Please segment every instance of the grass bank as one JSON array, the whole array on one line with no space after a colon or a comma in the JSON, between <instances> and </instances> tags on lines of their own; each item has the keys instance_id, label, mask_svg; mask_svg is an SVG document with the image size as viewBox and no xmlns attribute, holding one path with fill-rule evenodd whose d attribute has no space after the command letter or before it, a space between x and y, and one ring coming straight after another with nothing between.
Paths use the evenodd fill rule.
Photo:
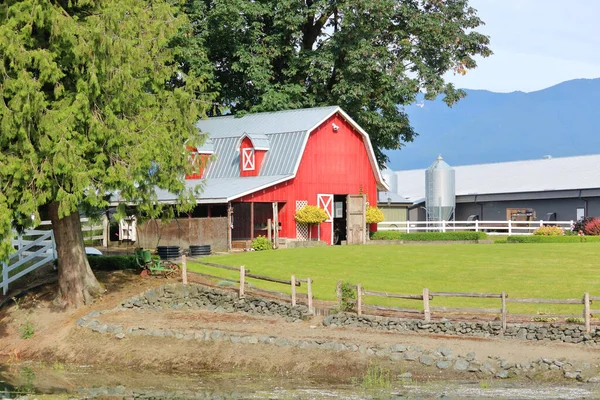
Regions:
<instances>
[{"instance_id":1,"label":"grass bank","mask_svg":"<svg viewBox=\"0 0 600 400\"><path fill-rule=\"evenodd\" d=\"M425 286L431 291L476 292L499 293L504 290L512 298L580 298L586 290L593 296L600 296L600 282L598 278L598 260L600 256L600 243L538 243L532 244L476 245L372 246L334 246L245 253L207 257L206 261L233 266L243 265L253 273L288 279L292 273L301 279L310 276L314 281L313 289L315 298L335 301L335 287L338 280L361 284L368 290L413 294L419 294ZM556 312L578 314L582 311L580 306L564 306L509 304L509 312L545 313ZM479 300L447 298L436 298L431 303L436 306L499 307L498 300ZM190 263L190 270L234 278L239 274ZM365 302L387 305L420 306L419 303L368 297ZM289 292L289 287L248 279L250 284L268 289Z\"/></svg>"}]
</instances>

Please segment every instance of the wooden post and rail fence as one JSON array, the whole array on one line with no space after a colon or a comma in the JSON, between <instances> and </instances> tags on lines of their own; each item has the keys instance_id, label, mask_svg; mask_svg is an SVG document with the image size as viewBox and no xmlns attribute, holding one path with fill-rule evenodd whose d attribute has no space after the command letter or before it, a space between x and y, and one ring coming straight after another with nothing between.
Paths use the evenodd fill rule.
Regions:
<instances>
[{"instance_id":1,"label":"wooden post and rail fence","mask_svg":"<svg viewBox=\"0 0 600 400\"><path fill-rule=\"evenodd\" d=\"M310 313L314 313L312 286L313 280L309 277L302 279L298 278L294 275L291 275L290 280L281 279L264 275L252 274L245 266L235 267L228 266L207 262L200 259L194 259L188 258L199 264L220 269L239 272L239 280L212 275L198 272L193 273L207 277L231 282L238 283L238 288L239 298L245 298L245 290L247 285L246 278L250 278L290 286L291 290L291 305L295 307L298 303L298 298L297 287L301 287L302 283L306 284L306 288L307 306ZM260 290L272 294L281 295L284 293L267 290L261 288Z\"/></svg>"},{"instance_id":2,"label":"wooden post and rail fence","mask_svg":"<svg viewBox=\"0 0 600 400\"><path fill-rule=\"evenodd\" d=\"M372 306L377 310L422 314L425 321L431 321L431 313L441 313L500 314L502 329L506 330L508 310L507 303L551 304L566 305L572 305L579 304L583 305L582 315L586 333L591 331L591 319L593 315L600 315L600 310L591 310L592 301L600 301L600 296L591 296L586 291L581 299L551 299L529 298L510 298L506 292L496 293L440 292L430 292L428 288L423 289L422 294L403 294L373 291L367 290L360 284L349 286L356 291L356 313L362 316L364 309L364 297L368 296L421 301L423 305L422 310L415 308L385 307L376 305ZM430 302L438 297L479 298L500 299L500 308L477 308L432 306ZM337 287L338 304L341 310L342 302L342 282L339 281ZM548 314L544 317L573 317L576 315L568 315ZM532 316L521 314L513 314L517 316Z\"/></svg>"}]
</instances>

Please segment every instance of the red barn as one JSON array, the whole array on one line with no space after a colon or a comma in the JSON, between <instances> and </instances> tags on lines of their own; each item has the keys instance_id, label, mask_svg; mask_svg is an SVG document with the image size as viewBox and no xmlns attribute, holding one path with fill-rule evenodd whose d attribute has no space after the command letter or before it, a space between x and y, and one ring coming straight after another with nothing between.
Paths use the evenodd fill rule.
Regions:
<instances>
[{"instance_id":1,"label":"red barn","mask_svg":"<svg viewBox=\"0 0 600 400\"><path fill-rule=\"evenodd\" d=\"M308 236L319 238L329 244L334 243L334 230L343 241L352 228L346 223L353 213L347 199L363 199L375 205L377 201L378 190L388 190L377 164L368 134L338 106L276 112L249 114L242 117L228 116L211 118L199 121L196 126L209 137L205 144L194 151L193 159L209 160L201 178L197 175L188 177L188 186L194 186L202 182L204 189L197 201L199 205L193 216L202 217L220 216L229 218L229 243L250 240L260 235L266 236L271 230L276 238L275 223L279 239L307 240ZM308 227L296 223L294 216L297 210L305 204L320 206L328 213L328 220L308 233ZM169 194L159 193L160 201L170 201ZM359 200L359 211L365 207ZM269 230L268 221L272 224Z\"/></svg>"}]
</instances>

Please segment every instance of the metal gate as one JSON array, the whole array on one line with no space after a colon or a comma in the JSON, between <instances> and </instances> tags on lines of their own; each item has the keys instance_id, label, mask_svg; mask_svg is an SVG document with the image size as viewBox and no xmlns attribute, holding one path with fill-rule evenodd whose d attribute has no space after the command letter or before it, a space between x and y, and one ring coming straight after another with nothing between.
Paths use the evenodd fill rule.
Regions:
<instances>
[{"instance_id":1,"label":"metal gate","mask_svg":"<svg viewBox=\"0 0 600 400\"><path fill-rule=\"evenodd\" d=\"M347 195L347 244L366 244L366 195Z\"/></svg>"}]
</instances>

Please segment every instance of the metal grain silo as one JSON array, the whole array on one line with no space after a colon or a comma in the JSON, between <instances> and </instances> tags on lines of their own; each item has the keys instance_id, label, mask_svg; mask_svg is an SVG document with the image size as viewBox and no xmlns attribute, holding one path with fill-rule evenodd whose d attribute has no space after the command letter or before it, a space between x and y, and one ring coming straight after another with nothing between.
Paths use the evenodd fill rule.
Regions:
<instances>
[{"instance_id":1,"label":"metal grain silo","mask_svg":"<svg viewBox=\"0 0 600 400\"><path fill-rule=\"evenodd\" d=\"M455 204L455 170L447 164L440 155L436 160L425 172L425 178L426 212L428 221L447 221L454 218Z\"/></svg>"}]
</instances>

